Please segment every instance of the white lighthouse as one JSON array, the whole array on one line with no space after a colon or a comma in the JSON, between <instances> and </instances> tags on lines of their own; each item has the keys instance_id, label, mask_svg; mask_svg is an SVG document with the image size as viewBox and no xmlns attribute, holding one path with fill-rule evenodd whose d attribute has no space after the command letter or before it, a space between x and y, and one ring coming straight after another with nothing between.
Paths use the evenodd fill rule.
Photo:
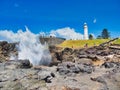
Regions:
<instances>
[{"instance_id":1,"label":"white lighthouse","mask_svg":"<svg viewBox=\"0 0 120 90\"><path fill-rule=\"evenodd\" d=\"M84 40L88 40L88 28L87 23L84 23Z\"/></svg>"}]
</instances>

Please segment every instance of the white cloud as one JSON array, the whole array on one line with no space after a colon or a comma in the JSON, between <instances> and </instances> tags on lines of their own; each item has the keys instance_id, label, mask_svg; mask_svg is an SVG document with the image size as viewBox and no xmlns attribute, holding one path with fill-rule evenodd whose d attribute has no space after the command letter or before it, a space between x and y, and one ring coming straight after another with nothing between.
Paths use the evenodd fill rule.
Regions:
<instances>
[{"instance_id":1,"label":"white cloud","mask_svg":"<svg viewBox=\"0 0 120 90\"><path fill-rule=\"evenodd\" d=\"M69 27L65 27L65 28L58 29L56 30L52 30L50 33L51 36L61 37L67 39L68 40L73 39L71 40L83 39L83 35L80 33L75 32L75 30L74 29Z\"/></svg>"},{"instance_id":2,"label":"white cloud","mask_svg":"<svg viewBox=\"0 0 120 90\"><path fill-rule=\"evenodd\" d=\"M93 21L93 23L96 23L97 21L96 17Z\"/></svg>"}]
</instances>

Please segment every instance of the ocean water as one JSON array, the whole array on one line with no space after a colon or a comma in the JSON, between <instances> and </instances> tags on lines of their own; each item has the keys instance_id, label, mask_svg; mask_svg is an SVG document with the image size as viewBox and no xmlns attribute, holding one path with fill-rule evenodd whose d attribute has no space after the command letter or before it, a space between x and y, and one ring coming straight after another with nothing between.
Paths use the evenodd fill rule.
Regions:
<instances>
[{"instance_id":1,"label":"ocean water","mask_svg":"<svg viewBox=\"0 0 120 90\"><path fill-rule=\"evenodd\" d=\"M25 59L29 59L32 64L35 65L39 65L43 64L44 65L48 65L51 61L51 56L49 51L48 46L47 44L43 45L40 42L39 38L39 34L36 34L32 33L26 26L26 31L18 30L15 34L13 31L5 30L0 30L0 38L3 40L5 40L9 42L17 42L20 44L16 45L16 46L18 50L18 56L17 58L11 55L11 59L14 60L12 59L16 60L20 59L24 60Z\"/></svg>"}]
</instances>

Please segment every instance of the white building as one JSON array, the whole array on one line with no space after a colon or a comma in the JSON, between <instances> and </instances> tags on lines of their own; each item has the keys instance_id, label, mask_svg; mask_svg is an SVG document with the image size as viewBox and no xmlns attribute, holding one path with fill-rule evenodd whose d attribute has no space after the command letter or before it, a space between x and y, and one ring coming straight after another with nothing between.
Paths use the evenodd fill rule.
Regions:
<instances>
[{"instance_id":1,"label":"white building","mask_svg":"<svg viewBox=\"0 0 120 90\"><path fill-rule=\"evenodd\" d=\"M88 28L87 23L84 23L84 40L88 40Z\"/></svg>"}]
</instances>

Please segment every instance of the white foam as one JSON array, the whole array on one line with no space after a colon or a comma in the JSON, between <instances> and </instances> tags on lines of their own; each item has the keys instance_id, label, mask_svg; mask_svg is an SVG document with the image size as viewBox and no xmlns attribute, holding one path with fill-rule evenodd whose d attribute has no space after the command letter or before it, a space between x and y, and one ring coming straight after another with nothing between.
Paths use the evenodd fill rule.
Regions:
<instances>
[{"instance_id":1,"label":"white foam","mask_svg":"<svg viewBox=\"0 0 120 90\"><path fill-rule=\"evenodd\" d=\"M2 30L0 32L0 37L4 38L4 40L6 40L10 42L19 42L18 49L18 59L29 59L32 64L35 65L45 64L46 65L50 63L51 61L51 57L50 53L48 49L48 46L46 45L42 45L39 40L39 35L37 34L32 33L26 26L26 31L23 32L22 30L18 30L17 33L12 32L14 31ZM13 59L13 56L12 57Z\"/></svg>"}]
</instances>

